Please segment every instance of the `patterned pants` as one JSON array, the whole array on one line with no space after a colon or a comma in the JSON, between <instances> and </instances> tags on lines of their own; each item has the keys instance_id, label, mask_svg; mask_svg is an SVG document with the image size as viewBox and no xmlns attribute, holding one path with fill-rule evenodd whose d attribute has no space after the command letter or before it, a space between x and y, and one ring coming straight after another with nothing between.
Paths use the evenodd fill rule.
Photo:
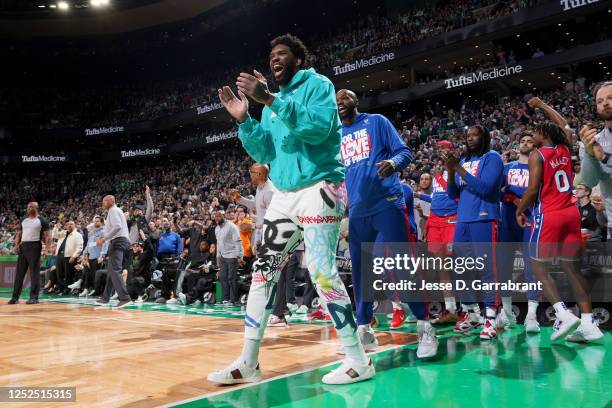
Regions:
<instances>
[{"instance_id":1,"label":"patterned pants","mask_svg":"<svg viewBox=\"0 0 612 408\"><path fill-rule=\"evenodd\" d=\"M346 208L346 194L343 184L334 184L324 181L295 192L275 192L265 216L263 231L263 243L254 266L253 277L247 303L245 321L245 338L253 340L261 340L270 314L275 306L275 300L280 271L303 238L305 246L305 262L315 287L332 318L339 336L345 346L356 345L358 341L351 303L345 287L338 274L335 258L341 220Z\"/></svg>"}]
</instances>

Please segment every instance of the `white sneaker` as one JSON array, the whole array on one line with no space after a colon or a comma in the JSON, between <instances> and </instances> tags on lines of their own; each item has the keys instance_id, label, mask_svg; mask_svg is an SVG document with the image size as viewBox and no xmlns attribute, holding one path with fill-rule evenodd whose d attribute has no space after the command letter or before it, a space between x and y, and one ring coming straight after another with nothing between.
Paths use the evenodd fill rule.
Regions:
<instances>
[{"instance_id":1,"label":"white sneaker","mask_svg":"<svg viewBox=\"0 0 612 408\"><path fill-rule=\"evenodd\" d=\"M133 303L140 304L144 303L144 300L142 296L138 296L137 300L133 301L135 302Z\"/></svg>"},{"instance_id":2,"label":"white sneaker","mask_svg":"<svg viewBox=\"0 0 612 408\"><path fill-rule=\"evenodd\" d=\"M581 320L569 311L565 310L563 313L558 314L553 326L553 333L551 336L551 340L554 341L562 337L564 337L579 326L581 322Z\"/></svg>"},{"instance_id":3,"label":"white sneaker","mask_svg":"<svg viewBox=\"0 0 612 408\"><path fill-rule=\"evenodd\" d=\"M186 296L184 293L179 293L178 295L178 299L181 304L183 305L187 305L187 301Z\"/></svg>"},{"instance_id":4,"label":"white sneaker","mask_svg":"<svg viewBox=\"0 0 612 408\"><path fill-rule=\"evenodd\" d=\"M594 322L593 324L582 324L577 328L575 332L566 337L566 340L571 342L590 343L602 343L603 341L604 335L599 328Z\"/></svg>"},{"instance_id":5,"label":"white sneaker","mask_svg":"<svg viewBox=\"0 0 612 408\"><path fill-rule=\"evenodd\" d=\"M418 346L417 353L417 357L421 359L430 358L435 357L437 353L438 347L438 341L434 327L430 323L426 321L418 321L417 324Z\"/></svg>"},{"instance_id":6,"label":"white sneaker","mask_svg":"<svg viewBox=\"0 0 612 408\"><path fill-rule=\"evenodd\" d=\"M495 321L495 328L500 329L508 330L516 325L516 317L513 312L508 312L502 308L497 315Z\"/></svg>"},{"instance_id":7,"label":"white sneaker","mask_svg":"<svg viewBox=\"0 0 612 408\"><path fill-rule=\"evenodd\" d=\"M301 305L300 308L299 306L295 312L297 314L307 314L308 312L308 307L305 305Z\"/></svg>"},{"instance_id":8,"label":"white sneaker","mask_svg":"<svg viewBox=\"0 0 612 408\"><path fill-rule=\"evenodd\" d=\"M68 288L72 290L76 289L80 289L82 280L80 278L79 280L70 285L68 285Z\"/></svg>"},{"instance_id":9,"label":"white sneaker","mask_svg":"<svg viewBox=\"0 0 612 408\"><path fill-rule=\"evenodd\" d=\"M95 293L95 289L92 289L87 295L87 296L91 296Z\"/></svg>"},{"instance_id":10,"label":"white sneaker","mask_svg":"<svg viewBox=\"0 0 612 408\"><path fill-rule=\"evenodd\" d=\"M275 315L271 314L268 321L268 327L278 327L285 328L289 326L285 318L281 318Z\"/></svg>"},{"instance_id":11,"label":"white sneaker","mask_svg":"<svg viewBox=\"0 0 612 408\"><path fill-rule=\"evenodd\" d=\"M199 300L197 300L192 304L194 307L199 306L203 303Z\"/></svg>"},{"instance_id":12,"label":"white sneaker","mask_svg":"<svg viewBox=\"0 0 612 408\"><path fill-rule=\"evenodd\" d=\"M177 304L180 302L175 298L171 298L173 299L169 299L166 303L167 304Z\"/></svg>"},{"instance_id":13,"label":"white sneaker","mask_svg":"<svg viewBox=\"0 0 612 408\"><path fill-rule=\"evenodd\" d=\"M496 338L497 338L497 331L495 327L495 318L486 318L485 323L482 328L480 335L480 339L487 340L492 340Z\"/></svg>"},{"instance_id":14,"label":"white sneaker","mask_svg":"<svg viewBox=\"0 0 612 408\"><path fill-rule=\"evenodd\" d=\"M369 328L368 330L364 330L365 326L359 326L358 329L359 338L364 348L364 352L369 352L373 351L377 348L379 344L373 329Z\"/></svg>"},{"instance_id":15,"label":"white sneaker","mask_svg":"<svg viewBox=\"0 0 612 408\"><path fill-rule=\"evenodd\" d=\"M79 294L79 297L84 297L88 295L88 291L89 290L85 289Z\"/></svg>"},{"instance_id":16,"label":"white sneaker","mask_svg":"<svg viewBox=\"0 0 612 408\"><path fill-rule=\"evenodd\" d=\"M352 361L345 359L339 367L322 377L322 382L325 384L337 385L342 384L349 384L367 380L371 378L375 375L375 369L371 359L367 365L362 365Z\"/></svg>"},{"instance_id":17,"label":"white sneaker","mask_svg":"<svg viewBox=\"0 0 612 408\"><path fill-rule=\"evenodd\" d=\"M294 312L298 309L298 308L297 304L289 303L286 304L286 305L289 311L293 313Z\"/></svg>"},{"instance_id":18,"label":"white sneaker","mask_svg":"<svg viewBox=\"0 0 612 408\"><path fill-rule=\"evenodd\" d=\"M115 292L110 298L110 300L117 300L118 298L118 294Z\"/></svg>"},{"instance_id":19,"label":"white sneaker","mask_svg":"<svg viewBox=\"0 0 612 408\"><path fill-rule=\"evenodd\" d=\"M259 382L261 379L261 374L259 364L254 368L247 367L245 363L240 358L224 369L210 373L207 378L209 381L221 384L229 384L252 383Z\"/></svg>"},{"instance_id":20,"label":"white sneaker","mask_svg":"<svg viewBox=\"0 0 612 408\"><path fill-rule=\"evenodd\" d=\"M540 333L540 326L536 316L533 314L527 314L526 319L525 317L524 325L526 333Z\"/></svg>"},{"instance_id":21,"label":"white sneaker","mask_svg":"<svg viewBox=\"0 0 612 408\"><path fill-rule=\"evenodd\" d=\"M463 314L462 318L456 324L454 330L455 333L464 333L476 328L483 324L482 321L481 316L472 312L468 312Z\"/></svg>"}]
</instances>

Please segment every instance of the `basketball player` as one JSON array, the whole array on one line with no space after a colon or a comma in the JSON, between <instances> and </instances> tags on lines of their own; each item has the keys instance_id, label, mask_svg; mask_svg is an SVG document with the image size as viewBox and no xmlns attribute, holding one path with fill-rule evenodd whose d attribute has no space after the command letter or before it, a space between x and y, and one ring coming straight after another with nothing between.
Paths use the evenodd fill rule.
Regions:
<instances>
[{"instance_id":1,"label":"basketball player","mask_svg":"<svg viewBox=\"0 0 612 408\"><path fill-rule=\"evenodd\" d=\"M383 243L409 242L409 220L402 187L397 171L403 170L412 161L412 153L402 140L390 121L382 115L361 113L357 109L359 102L355 92L343 88L336 95L338 110L342 123L342 134L341 157L346 168L346 182L349 204L349 247L352 264L352 279L357 310L358 333L366 351L374 349L378 344L370 324L373 314L372 302L363 300L361 268L362 264L362 243L374 243L378 235ZM427 318L427 308L424 302L410 302L410 308L417 318L417 331L419 335L419 346L417 352L418 358L430 358L436 355L438 345L434 330Z\"/></svg>"},{"instance_id":2,"label":"basketball player","mask_svg":"<svg viewBox=\"0 0 612 408\"><path fill-rule=\"evenodd\" d=\"M520 249L523 253L525 277L530 282L534 281L528 249L528 245L514 246L509 243L529 243L530 228L524 228L519 226L516 221L516 208L527 187L529 179L529 172L528 163L529 155L534 148L533 135L529 132L524 132L521 137L519 143L519 159L505 164L504 169L502 187L502 205L500 229L500 242L508 243L499 254L499 272L504 276L503 281L511 279L514 261L515 251ZM539 303L539 291L528 291L528 311L524 323L526 333L539 333L540 329L536 314ZM502 294L502 308L497 318L497 328L511 329L516 323L516 317L512 310L512 301L511 292Z\"/></svg>"},{"instance_id":3,"label":"basketball player","mask_svg":"<svg viewBox=\"0 0 612 408\"><path fill-rule=\"evenodd\" d=\"M503 172L503 164L500 154L490 149L490 132L481 125L475 125L467 130L467 153L459 159L451 152L440 154L446 163L448 174L448 194L451 199L459 199L454 239L455 246L454 253L462 257L483 258L484 268L480 271L483 284L496 282L495 242L497 241L500 200L499 194ZM466 291L462 301L462 308L465 313L462 319L456 325L454 331L458 333L466 332L481 325L480 312L476 297L472 291ZM495 339L497 335L495 324L497 299L495 290L488 290L484 293L485 321L479 337L484 340Z\"/></svg>"},{"instance_id":4,"label":"basketball player","mask_svg":"<svg viewBox=\"0 0 612 408\"><path fill-rule=\"evenodd\" d=\"M536 127L534 141L537 148L529 155L529 184L516 210L517 223L522 227L527 227L528 219L525 211L535 200L536 204L531 228L530 245L532 266L536 276L542 284L544 295L554 307L556 318L551 339L556 340L567 335L579 326L579 330L567 337L568 341L597 342L603 339L603 334L598 327L592 313L592 306L584 290L585 285L578 271L581 237L580 233L581 221L572 190L574 176L572 166L569 135L560 127L552 123L543 123ZM557 287L547 270L545 262L555 257L559 257L562 268L567 275L574 291L581 311L581 318L575 317L561 300Z\"/></svg>"},{"instance_id":5,"label":"basketball player","mask_svg":"<svg viewBox=\"0 0 612 408\"><path fill-rule=\"evenodd\" d=\"M322 380L325 384L346 384L366 380L374 376L375 370L359 339L349 297L337 270L335 259L342 216L345 210L344 167L340 159L341 125L338 115L334 87L329 79L307 68L307 49L298 38L288 34L272 39L269 60L270 73L281 88L275 95L269 91L266 80L260 72L241 73L237 80L238 96L227 86L219 90L219 98L228 112L239 124L239 137L246 151L258 163L270 165L270 178L279 191L274 194L264 218L263 239L254 268L246 309L244 346L240 357L226 368L209 374L208 379L216 383L231 384L260 381L261 377L258 359L260 344L274 303L280 271L303 237L305 245L305 262L318 292L331 316L347 356L340 367L325 375ZM247 97L264 106L260 122L251 118L248 113L249 103Z\"/></svg>"},{"instance_id":6,"label":"basketball player","mask_svg":"<svg viewBox=\"0 0 612 408\"><path fill-rule=\"evenodd\" d=\"M452 246L457 218L457 200L450 198L447 192L448 182L448 170L442 172L438 172L433 178L433 189L431 195L421 193L417 193L417 197L424 201L431 203L430 215L425 224L425 234L427 245L427 250L431 254L442 258L444 263L444 259L452 254ZM445 310L436 318L431 322L435 324L456 323L459 319L456 308L456 300L451 291L445 291L444 296ZM447 140L441 140L438 144L438 150L439 154L448 154L452 151L453 147L452 143ZM440 274L440 280L443 282L450 282L450 275L448 270L441 269Z\"/></svg>"}]
</instances>

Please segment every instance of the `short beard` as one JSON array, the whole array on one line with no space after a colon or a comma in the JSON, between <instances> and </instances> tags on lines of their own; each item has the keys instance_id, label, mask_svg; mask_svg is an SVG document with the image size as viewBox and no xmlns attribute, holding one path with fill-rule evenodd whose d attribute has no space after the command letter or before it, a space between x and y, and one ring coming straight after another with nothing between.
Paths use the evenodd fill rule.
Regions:
<instances>
[{"instance_id":1,"label":"short beard","mask_svg":"<svg viewBox=\"0 0 612 408\"><path fill-rule=\"evenodd\" d=\"M522 155L529 155L533 149L529 149L531 150L527 150L526 152L520 151L518 152Z\"/></svg>"},{"instance_id":2,"label":"short beard","mask_svg":"<svg viewBox=\"0 0 612 408\"><path fill-rule=\"evenodd\" d=\"M611 121L612 119L612 114L598 113L598 116L601 120L606 121Z\"/></svg>"},{"instance_id":3,"label":"short beard","mask_svg":"<svg viewBox=\"0 0 612 408\"><path fill-rule=\"evenodd\" d=\"M280 86L284 86L288 85L290 81L291 81L295 74L299 69L297 66L294 65L290 67L289 66L285 67L285 74L282 82L280 82L274 81Z\"/></svg>"}]
</instances>

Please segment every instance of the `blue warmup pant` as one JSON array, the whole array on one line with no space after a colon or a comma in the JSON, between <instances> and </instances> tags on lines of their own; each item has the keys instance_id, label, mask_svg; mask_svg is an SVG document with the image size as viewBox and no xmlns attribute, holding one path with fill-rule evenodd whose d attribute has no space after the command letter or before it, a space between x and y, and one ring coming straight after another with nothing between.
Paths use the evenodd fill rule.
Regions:
<instances>
[{"instance_id":1,"label":"blue warmup pant","mask_svg":"<svg viewBox=\"0 0 612 408\"><path fill-rule=\"evenodd\" d=\"M496 253L495 249L498 236L498 222L494 220L489 221L465 222L457 222L454 237L453 256L460 257L483 258L484 268L480 271L470 273L466 272L463 276L455 274L455 279L462 279L466 280L466 289L460 292L461 303L467 305L478 303L478 298L473 290L471 290L472 280L479 279L484 283L493 283L498 281L497 270ZM494 290L484 291L484 303L485 307L496 307L500 302L498 298L498 292Z\"/></svg>"},{"instance_id":2,"label":"blue warmup pant","mask_svg":"<svg viewBox=\"0 0 612 408\"><path fill-rule=\"evenodd\" d=\"M352 217L349 212L349 247L352 265L352 276L357 315L357 323L361 325L370 324L373 314L373 302L363 300L363 283L361 274L362 260L362 243L374 243L379 236L379 241L391 243L396 242L409 242L409 223L406 209L394 206L375 214L364 217ZM423 320L427 319L427 304L423 302L407 302L412 312L418 320Z\"/></svg>"},{"instance_id":3,"label":"blue warmup pant","mask_svg":"<svg viewBox=\"0 0 612 408\"><path fill-rule=\"evenodd\" d=\"M499 239L500 243L504 243L504 245L498 253L498 269L501 281L505 281L512 278L512 273L516 251L521 250L523 256L524 266L524 277L528 283L532 283L536 281L532 268L529 253L530 227L521 228L515 220L509 218L510 214L508 217L504 217L500 226ZM529 290L527 296L529 301L540 301L540 292L536 290ZM511 292L502 292L502 296L512 296ZM510 243L517 243L514 246Z\"/></svg>"}]
</instances>

